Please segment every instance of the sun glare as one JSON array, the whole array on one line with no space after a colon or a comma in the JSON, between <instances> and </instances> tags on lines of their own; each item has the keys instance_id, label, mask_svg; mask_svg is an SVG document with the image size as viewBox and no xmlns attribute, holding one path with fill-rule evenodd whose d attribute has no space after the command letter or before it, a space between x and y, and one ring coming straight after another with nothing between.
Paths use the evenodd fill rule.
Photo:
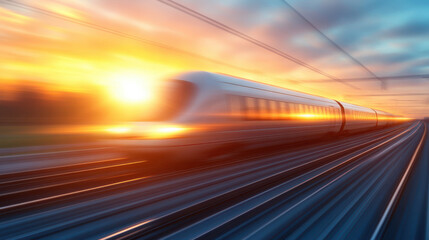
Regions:
<instances>
[{"instance_id":1,"label":"sun glare","mask_svg":"<svg viewBox=\"0 0 429 240\"><path fill-rule=\"evenodd\" d=\"M120 101L126 103L142 103L148 101L152 96L153 87L151 82L143 76L138 74L122 73L118 73L113 76L113 80L112 91L115 98Z\"/></svg>"}]
</instances>

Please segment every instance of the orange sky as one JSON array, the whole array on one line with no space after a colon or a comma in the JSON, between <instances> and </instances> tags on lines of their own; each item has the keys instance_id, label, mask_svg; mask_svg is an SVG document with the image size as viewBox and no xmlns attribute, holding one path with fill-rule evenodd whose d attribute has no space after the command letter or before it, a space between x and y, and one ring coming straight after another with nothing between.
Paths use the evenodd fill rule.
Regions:
<instances>
[{"instance_id":1,"label":"orange sky","mask_svg":"<svg viewBox=\"0 0 429 240\"><path fill-rule=\"evenodd\" d=\"M154 0L144 1L94 1L74 0L70 1L52 0L20 1L16 4L0 4L0 56L2 60L0 67L0 80L4 84L25 80L35 81L41 84L48 83L56 90L69 91L91 91L93 85L104 87L112 91L112 96L120 98L120 94L114 92L121 88L119 81L125 80L116 76L125 75L141 76L142 81L150 82L178 71L195 70L202 70L225 73L277 85L291 89L401 113L403 109L382 107L371 99L352 96L362 93L365 88L379 90L379 83L359 83L358 90L339 83L306 84L304 80L313 79L321 80L326 78L314 72L290 62L229 34L168 7ZM311 64L337 77L360 76L359 69L345 60L341 67L334 63L321 59ZM263 36L266 30L263 25L252 28L247 34ZM290 49L290 54L305 59L305 54ZM320 43L314 36L308 36L308 41L313 41L316 46ZM263 40L270 41L270 35Z\"/></svg>"}]
</instances>

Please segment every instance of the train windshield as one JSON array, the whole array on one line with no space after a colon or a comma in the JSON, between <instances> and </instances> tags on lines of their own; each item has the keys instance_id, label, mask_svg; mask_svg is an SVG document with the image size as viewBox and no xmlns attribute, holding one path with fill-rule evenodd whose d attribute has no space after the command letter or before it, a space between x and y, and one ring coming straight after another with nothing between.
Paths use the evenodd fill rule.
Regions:
<instances>
[{"instance_id":1,"label":"train windshield","mask_svg":"<svg viewBox=\"0 0 429 240\"><path fill-rule=\"evenodd\" d=\"M195 93L195 86L193 83L181 80L168 80L162 87L158 93L156 100L153 105L149 106L143 112L143 117L138 120L141 121L166 121L171 120L178 116L182 112L183 112L190 103L192 98Z\"/></svg>"}]
</instances>

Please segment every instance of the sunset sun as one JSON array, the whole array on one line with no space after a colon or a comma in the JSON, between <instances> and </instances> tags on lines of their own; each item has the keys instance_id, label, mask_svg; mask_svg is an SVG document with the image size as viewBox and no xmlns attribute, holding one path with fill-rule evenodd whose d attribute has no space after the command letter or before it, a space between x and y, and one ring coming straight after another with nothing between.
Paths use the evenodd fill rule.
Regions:
<instances>
[{"instance_id":1,"label":"sunset sun","mask_svg":"<svg viewBox=\"0 0 429 240\"><path fill-rule=\"evenodd\" d=\"M113 83L111 89L113 96L119 101L125 103L142 103L148 101L152 96L152 85L149 80L144 78L144 76L137 74L123 73L119 73L112 76Z\"/></svg>"}]
</instances>

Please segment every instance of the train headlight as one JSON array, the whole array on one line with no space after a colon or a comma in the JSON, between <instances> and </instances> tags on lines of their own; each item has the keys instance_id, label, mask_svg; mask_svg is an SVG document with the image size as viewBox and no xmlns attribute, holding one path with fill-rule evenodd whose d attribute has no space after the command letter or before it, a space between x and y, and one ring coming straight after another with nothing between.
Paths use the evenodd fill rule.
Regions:
<instances>
[{"instance_id":1,"label":"train headlight","mask_svg":"<svg viewBox=\"0 0 429 240\"><path fill-rule=\"evenodd\" d=\"M159 139L172 138L176 138L182 136L182 134L188 131L190 129L185 127L173 125L170 125L166 126L159 126L155 127L149 131L147 133L145 137L151 139Z\"/></svg>"},{"instance_id":2,"label":"train headlight","mask_svg":"<svg viewBox=\"0 0 429 240\"><path fill-rule=\"evenodd\" d=\"M117 134L122 134L130 132L130 128L125 126L115 126L113 127L107 128L106 131L110 133Z\"/></svg>"}]
</instances>

